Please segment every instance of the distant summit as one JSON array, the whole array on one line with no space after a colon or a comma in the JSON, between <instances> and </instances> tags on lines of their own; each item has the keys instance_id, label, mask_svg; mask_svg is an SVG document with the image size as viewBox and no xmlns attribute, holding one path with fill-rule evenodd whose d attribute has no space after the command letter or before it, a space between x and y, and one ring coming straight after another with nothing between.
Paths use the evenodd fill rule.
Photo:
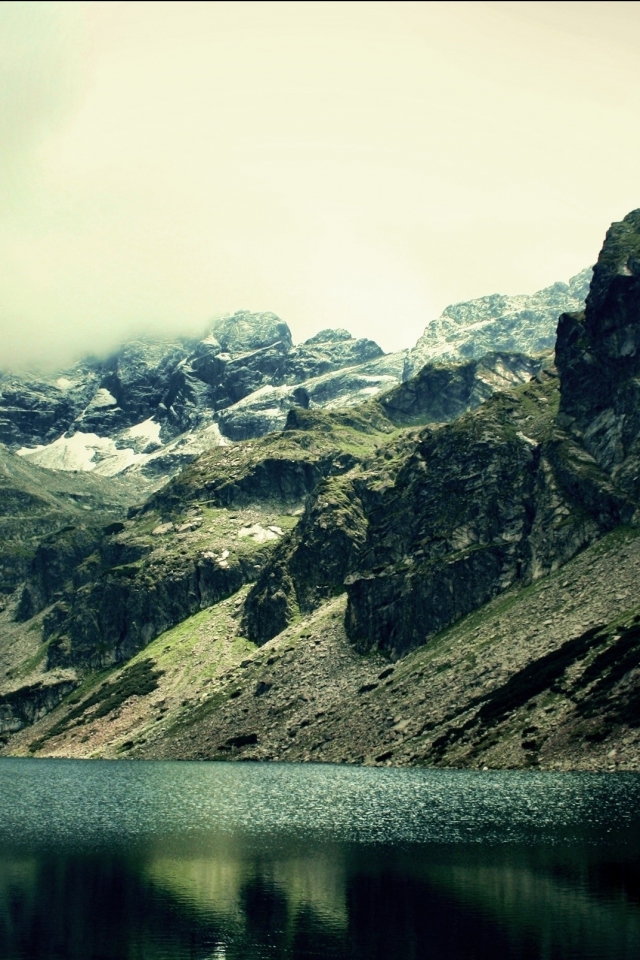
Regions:
<instances>
[{"instance_id":1,"label":"distant summit","mask_svg":"<svg viewBox=\"0 0 640 960\"><path fill-rule=\"evenodd\" d=\"M554 348L558 318L561 313L583 309L592 275L592 268L586 268L566 283L558 282L531 295L508 296L496 294L448 306L439 317L428 325L411 353L410 367L413 374L426 362L438 360L449 362L461 359L477 359L490 352L520 352L531 356Z\"/></svg>"},{"instance_id":2,"label":"distant summit","mask_svg":"<svg viewBox=\"0 0 640 960\"><path fill-rule=\"evenodd\" d=\"M259 437L283 427L292 408L329 410L361 403L405 383L427 364L465 364L465 373L427 376L409 394L395 397L392 402L420 418L428 408L435 417L473 407L506 384L519 382L530 366L514 358L520 353L534 357L552 348L559 314L583 308L591 273L588 268L566 283L557 283L530 296L493 295L448 307L441 317L429 324L414 349L385 354L377 343L365 338L356 339L343 327L327 328L295 346L288 324L272 312L240 311L215 319L202 339L148 337L129 341L107 359L89 358L51 378L0 373L0 441L36 465L56 470L89 471L106 477L133 472L144 482L160 483L211 446ZM485 365L474 362L492 354Z\"/></svg>"}]
</instances>

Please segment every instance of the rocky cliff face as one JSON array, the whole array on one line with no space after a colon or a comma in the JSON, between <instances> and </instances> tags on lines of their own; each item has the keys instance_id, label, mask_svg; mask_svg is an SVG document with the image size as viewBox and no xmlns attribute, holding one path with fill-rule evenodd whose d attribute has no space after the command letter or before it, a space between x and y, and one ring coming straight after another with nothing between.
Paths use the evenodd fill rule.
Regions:
<instances>
[{"instance_id":1,"label":"rocky cliff face","mask_svg":"<svg viewBox=\"0 0 640 960\"><path fill-rule=\"evenodd\" d=\"M130 506L150 492L151 485L122 478L115 484L102 477L65 471L53 471L39 468L12 453L0 443L0 607L7 601L9 596L27 577L36 554L47 538L68 527L80 528L105 525L122 515Z\"/></svg>"},{"instance_id":2,"label":"rocky cliff face","mask_svg":"<svg viewBox=\"0 0 640 960\"><path fill-rule=\"evenodd\" d=\"M310 571L322 569L331 582L320 589L320 598L345 586L348 598L345 623L350 640L361 652L377 648L397 657L418 646L517 582L530 582L550 572L616 525L633 521L638 504L636 486L628 479L634 461L640 404L635 383L635 346L639 323L640 288L634 274L639 215L634 213L610 230L596 268L585 316L562 317L558 345L562 407L558 418L558 380L552 368L541 372L531 386L497 395L477 411L439 429L427 428L416 435L414 447L391 478L374 463L347 476L332 496L323 488L311 499L287 557L284 547L268 566L247 599L245 621L248 635L262 643L283 628L285 609L289 619L313 606ZM391 410L422 403L431 409L443 400L431 384L446 381L427 367L413 382L395 391L396 401L386 400ZM472 370L457 367L454 399L471 397ZM330 543L331 564L322 563L323 541ZM349 545L333 545L337 528ZM274 614L277 598L280 616Z\"/></svg>"},{"instance_id":3,"label":"rocky cliff face","mask_svg":"<svg viewBox=\"0 0 640 960\"><path fill-rule=\"evenodd\" d=\"M487 353L481 359L454 363L429 363L422 367L418 373L400 385L385 392L379 399L388 419L400 426L430 423L442 423L452 421L468 411L475 409L496 393L530 381L541 369L546 356L529 357L521 354Z\"/></svg>"},{"instance_id":4,"label":"rocky cliff face","mask_svg":"<svg viewBox=\"0 0 640 960\"><path fill-rule=\"evenodd\" d=\"M245 603L245 631L257 643L270 639L299 613L308 613L328 597L347 589L346 627L353 644L362 652L375 648L397 656L428 641L430 637L517 582L529 582L549 573L607 530L628 519L633 510L588 453L572 444L555 426L558 397L558 380L552 370L541 372L528 386L496 396L477 411L442 427L417 430L380 446L376 455L339 478L328 479L314 491L298 527L269 562Z\"/></svg>"},{"instance_id":5,"label":"rocky cliff face","mask_svg":"<svg viewBox=\"0 0 640 960\"><path fill-rule=\"evenodd\" d=\"M562 382L560 422L592 455L600 466L608 472L616 486L635 501L640 495L640 346L640 211L633 211L622 222L613 224L608 232L596 267L585 311L574 314L565 314L560 318L556 356Z\"/></svg>"},{"instance_id":6,"label":"rocky cliff face","mask_svg":"<svg viewBox=\"0 0 640 960\"><path fill-rule=\"evenodd\" d=\"M428 325L409 358L410 369L413 374L423 364L437 359L444 361L478 358L490 352L521 353L531 356L554 348L558 317L562 312L581 310L588 292L592 273L591 268L586 268L566 283L558 282L531 295L506 296L497 294L449 306L438 319Z\"/></svg>"},{"instance_id":7,"label":"rocky cliff face","mask_svg":"<svg viewBox=\"0 0 640 960\"><path fill-rule=\"evenodd\" d=\"M45 610L41 632L47 645L46 663L49 668L99 668L128 659L157 636L202 609L218 603L258 578L272 551L296 523L306 499L324 477L340 476L361 461L376 440L394 429L380 411L377 418L298 411L284 436L272 435L250 443L213 448L140 507L130 509L128 519L102 527L73 524L44 539L35 552L15 612L16 620L27 620ZM321 429L304 429L307 418L317 427Z\"/></svg>"}]
</instances>

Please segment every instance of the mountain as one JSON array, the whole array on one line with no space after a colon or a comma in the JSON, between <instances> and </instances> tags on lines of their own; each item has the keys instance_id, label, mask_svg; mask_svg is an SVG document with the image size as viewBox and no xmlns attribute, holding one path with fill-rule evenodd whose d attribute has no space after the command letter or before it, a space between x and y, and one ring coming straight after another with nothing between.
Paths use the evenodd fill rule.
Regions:
<instances>
[{"instance_id":1,"label":"mountain","mask_svg":"<svg viewBox=\"0 0 640 960\"><path fill-rule=\"evenodd\" d=\"M584 309L561 315L555 357L496 350L467 356L463 309L444 311L458 330L455 362L426 362L409 378L413 352L385 357L376 345L334 329L293 348L286 326L271 314L223 317L204 341L179 343L171 361L166 346L130 345L108 362L84 362L94 392L67 428L65 440L92 433L117 445L134 426L154 424L163 447L111 474L114 488L125 479L140 496L116 521L68 524L35 546L24 577L0 614L0 728L7 753L44 755L328 760L388 764L637 769L640 764L639 613L635 596L638 553L636 338L640 326L637 251L640 247L640 211L608 232ZM483 298L480 321L489 344L508 328L537 345L545 335L538 313L527 325L521 298ZM13 415L7 404L5 418L16 448L37 425L42 448L54 449L43 418ZM206 452L152 466L179 439L193 443L210 430ZM539 303L579 306L580 282L536 294ZM102 479L97 457L75 479ZM13 408L27 410L15 387Z\"/></svg>"},{"instance_id":2,"label":"mountain","mask_svg":"<svg viewBox=\"0 0 640 960\"><path fill-rule=\"evenodd\" d=\"M554 349L558 316L563 313L582 309L587 296L592 274L591 268L586 268L566 283L558 282L531 295L507 296L497 294L449 306L438 319L428 325L410 356L411 371L415 372L423 363L436 361L454 362L460 359L479 358L490 352L517 352L532 355Z\"/></svg>"},{"instance_id":3,"label":"mountain","mask_svg":"<svg viewBox=\"0 0 640 960\"><path fill-rule=\"evenodd\" d=\"M465 364L491 353L503 353L507 368L516 354L536 355L552 348L558 314L582 307L591 270L585 270L568 284L558 283L531 296L507 297L496 295L448 307L439 319L430 323L414 349L386 355L372 340L354 338L344 329L326 329L295 347L287 324L271 313L252 314L244 311L216 320L202 340L150 338L132 341L104 360L89 358L51 377L0 373L0 442L32 463L50 469L92 472L99 476L134 475L146 486L159 484L213 445L259 437L284 426L290 408L331 409L360 403L407 380L428 363Z\"/></svg>"},{"instance_id":4,"label":"mountain","mask_svg":"<svg viewBox=\"0 0 640 960\"><path fill-rule=\"evenodd\" d=\"M43 469L12 453L0 443L0 605L4 605L10 595L25 579L36 550L43 540L69 525L88 526L105 525L117 518L143 495L149 492L147 485L141 485L132 478L124 477L116 485L100 476L76 474L72 472Z\"/></svg>"},{"instance_id":5,"label":"mountain","mask_svg":"<svg viewBox=\"0 0 640 960\"><path fill-rule=\"evenodd\" d=\"M0 439L5 473L25 475L34 466L35 486L55 487L65 475L78 503L84 495L87 505L110 513L144 500L186 465L210 448L261 436L284 427L290 409L332 410L364 402L403 384L385 403L386 414L395 425L448 420L486 400L494 391L532 376L540 361L523 359L518 351L532 339L523 317L531 317L541 343L557 306L572 307L583 292L576 278L528 297L489 297L448 308L445 314L458 317L456 329L459 338L483 318L487 348L482 358L468 359L463 345L458 353L450 351L453 362L431 364L418 378L407 379L412 370L420 370L431 355L440 356L438 346L429 353L422 342L431 328L442 329L442 319L429 326L415 350L385 355L374 341L353 338L345 329L326 329L295 347L287 324L273 314L240 312L216 320L202 340L149 338L130 342L106 359L89 358L47 378L10 372L0 373ZM4 546L0 547L0 597L7 596L24 578L40 536L53 533L68 522L68 509L47 510L48 520L34 524L33 503L26 516L10 507L17 494L5 488ZM495 345L508 343L499 331L511 323L515 308L520 309L518 333L508 341L509 350L497 355ZM485 322L489 301L499 310L490 323ZM507 305L512 313L497 316Z\"/></svg>"}]
</instances>

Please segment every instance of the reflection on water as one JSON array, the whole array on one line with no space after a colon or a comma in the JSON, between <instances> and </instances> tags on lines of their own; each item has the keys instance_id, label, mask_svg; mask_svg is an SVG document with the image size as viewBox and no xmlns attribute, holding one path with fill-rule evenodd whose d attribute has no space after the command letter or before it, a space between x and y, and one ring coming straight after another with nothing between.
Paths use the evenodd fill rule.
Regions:
<instances>
[{"instance_id":1,"label":"reflection on water","mask_svg":"<svg viewBox=\"0 0 640 960\"><path fill-rule=\"evenodd\" d=\"M0 767L0 958L150 958L343 958L391 960L481 958L640 958L640 777L633 775L487 774L261 764L116 763L2 759Z\"/></svg>"}]
</instances>

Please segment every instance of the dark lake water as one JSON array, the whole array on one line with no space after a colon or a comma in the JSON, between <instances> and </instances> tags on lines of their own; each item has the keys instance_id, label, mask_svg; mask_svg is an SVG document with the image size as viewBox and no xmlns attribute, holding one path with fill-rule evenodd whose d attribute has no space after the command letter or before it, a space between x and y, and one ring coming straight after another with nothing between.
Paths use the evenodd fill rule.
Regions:
<instances>
[{"instance_id":1,"label":"dark lake water","mask_svg":"<svg viewBox=\"0 0 640 960\"><path fill-rule=\"evenodd\" d=\"M640 958L640 776L373 769L317 765L57 761L4 759L0 761L0 958L179 960L186 958L336 958L393 960L501 958Z\"/></svg>"}]
</instances>

